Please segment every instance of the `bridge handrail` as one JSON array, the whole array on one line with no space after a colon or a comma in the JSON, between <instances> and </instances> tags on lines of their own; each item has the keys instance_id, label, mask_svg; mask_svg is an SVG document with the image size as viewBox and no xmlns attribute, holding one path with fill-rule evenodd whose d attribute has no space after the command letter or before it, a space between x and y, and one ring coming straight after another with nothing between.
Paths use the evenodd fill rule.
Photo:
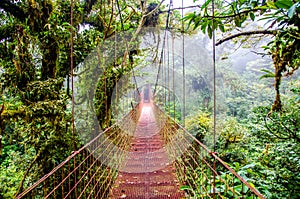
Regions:
<instances>
[{"instance_id":1,"label":"bridge handrail","mask_svg":"<svg viewBox=\"0 0 300 199\"><path fill-rule=\"evenodd\" d=\"M172 121L189 136L198 144L209 154L223 166L228 170L244 184L258 197L261 199L265 199L266 198L253 187L242 177L233 169L225 162L219 157L218 157L216 152L212 152L208 147L199 141L199 140L180 124L162 110L159 106L154 103L153 104L159 111L164 113L165 116Z\"/></svg>"},{"instance_id":2,"label":"bridge handrail","mask_svg":"<svg viewBox=\"0 0 300 199\"><path fill-rule=\"evenodd\" d=\"M115 127L119 125L122 121L122 120L118 122L109 127L107 127L104 131L100 133L90 141L79 149L75 151L72 151L71 155L67 157L64 161L59 164L52 170L37 181L32 185L22 192L15 197L15 199L19 199L21 198L33 190L43 182L47 179L53 174L67 164L67 163L81 152L87 148L93 143L106 133ZM131 114L134 109L138 108L140 104L138 103L130 112L126 114L123 118L127 117Z\"/></svg>"},{"instance_id":3,"label":"bridge handrail","mask_svg":"<svg viewBox=\"0 0 300 199\"><path fill-rule=\"evenodd\" d=\"M65 165L66 164L73 158L77 155L82 151L85 149L94 142L101 136L111 129L117 125L117 123L105 129L105 131L104 131L98 135L85 145L76 151L72 151L71 155L69 156L62 162L58 165L52 170L47 174L45 175L28 188L23 192L16 197L16 199L20 199L21 198L28 193L34 189L40 184L43 182L50 176Z\"/></svg>"}]
</instances>

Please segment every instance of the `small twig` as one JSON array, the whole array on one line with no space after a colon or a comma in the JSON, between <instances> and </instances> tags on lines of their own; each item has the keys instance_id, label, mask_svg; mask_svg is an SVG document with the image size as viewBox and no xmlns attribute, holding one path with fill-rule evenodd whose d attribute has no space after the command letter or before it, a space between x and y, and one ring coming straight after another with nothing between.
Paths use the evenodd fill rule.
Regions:
<instances>
[{"instance_id":1,"label":"small twig","mask_svg":"<svg viewBox=\"0 0 300 199\"><path fill-rule=\"evenodd\" d=\"M171 8L170 11L179 10L187 9L192 8L201 8L201 6L199 5L195 5L193 6L179 7L175 8ZM169 12L169 10L163 10L165 11L161 11L161 13Z\"/></svg>"},{"instance_id":2,"label":"small twig","mask_svg":"<svg viewBox=\"0 0 300 199\"><path fill-rule=\"evenodd\" d=\"M259 55L263 57L269 55L266 53L261 52L249 51L257 55Z\"/></svg>"}]
</instances>

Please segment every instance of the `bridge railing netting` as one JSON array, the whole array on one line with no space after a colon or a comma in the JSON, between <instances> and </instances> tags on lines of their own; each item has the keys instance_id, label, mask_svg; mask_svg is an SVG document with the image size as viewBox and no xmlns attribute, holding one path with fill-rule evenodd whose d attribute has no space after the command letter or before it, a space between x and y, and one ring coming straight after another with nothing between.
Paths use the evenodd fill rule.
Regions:
<instances>
[{"instance_id":1,"label":"bridge railing netting","mask_svg":"<svg viewBox=\"0 0 300 199\"><path fill-rule=\"evenodd\" d=\"M15 198L52 198L56 199L67 198L109 198L109 194L117 176L119 170L123 165L128 153L134 134L136 125L138 121L141 111L140 105L138 105L123 118L122 120L111 127L100 133L87 144L78 150L73 152L69 157L50 172ZM205 199L210 198L264 198L254 187L254 185L248 182L239 175L232 169L214 153L181 126L164 113L159 107L153 105L153 110L161 137L164 139L165 147L175 168L177 177L181 185L181 189L185 191L186 198L201 198Z\"/></svg>"},{"instance_id":2,"label":"bridge railing netting","mask_svg":"<svg viewBox=\"0 0 300 199\"><path fill-rule=\"evenodd\" d=\"M140 113L138 105L137 107L129 112L121 121L101 132L88 143L84 146L71 154L68 158L39 180L33 184L27 189L16 197L17 199L22 198L35 198L33 199L46 198L57 199L70 198L105 199L109 197L110 190L118 173L118 169L122 166L126 157L135 129Z\"/></svg>"},{"instance_id":3,"label":"bridge railing netting","mask_svg":"<svg viewBox=\"0 0 300 199\"><path fill-rule=\"evenodd\" d=\"M156 116L156 120L159 124L160 128L160 133L164 139L168 153L171 158L176 169L176 173L181 185L181 189L185 191L187 198L201 198L205 199L210 198L243 198L247 199L254 198L265 198L255 188L253 184L248 182L217 156L217 154L209 150L204 144L199 141L183 127L177 123L163 112L159 107L154 106L154 111Z\"/></svg>"}]
</instances>

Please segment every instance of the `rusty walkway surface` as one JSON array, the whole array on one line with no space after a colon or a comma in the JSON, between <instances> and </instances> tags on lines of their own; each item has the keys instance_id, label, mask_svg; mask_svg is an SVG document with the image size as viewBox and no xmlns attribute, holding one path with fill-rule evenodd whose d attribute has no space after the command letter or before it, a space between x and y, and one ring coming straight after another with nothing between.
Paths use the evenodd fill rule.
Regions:
<instances>
[{"instance_id":1,"label":"rusty walkway surface","mask_svg":"<svg viewBox=\"0 0 300 199\"><path fill-rule=\"evenodd\" d=\"M185 198L183 193L180 189L178 180L176 179L175 170L171 162L165 149L163 140L159 134L159 130L155 120L153 112L150 104L144 104L140 118L138 123L133 141L131 145L131 149L123 169L119 172L112 190L110 196L111 199L125 198L132 199L178 199Z\"/></svg>"}]
</instances>

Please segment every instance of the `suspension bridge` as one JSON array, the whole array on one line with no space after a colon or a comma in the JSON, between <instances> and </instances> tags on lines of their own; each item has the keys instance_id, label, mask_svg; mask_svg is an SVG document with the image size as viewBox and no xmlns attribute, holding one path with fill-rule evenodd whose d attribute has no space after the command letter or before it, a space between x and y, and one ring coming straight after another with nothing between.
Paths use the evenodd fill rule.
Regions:
<instances>
[{"instance_id":1,"label":"suspension bridge","mask_svg":"<svg viewBox=\"0 0 300 199\"><path fill-rule=\"evenodd\" d=\"M144 87L140 93L134 73L132 64L131 67L139 99L136 105L131 104L131 110L114 124L101 132L99 126L90 126L84 118L98 119L89 115L93 110L91 103L93 100L87 100L82 109L77 109L73 98L90 95L92 99L96 88L94 82L99 80L99 76L95 75L100 65L105 65L100 61L105 60L112 63L119 57L124 57L123 64L126 57L131 55L130 43L124 37L114 38L108 42L115 44L110 48L102 48L94 53L96 58L86 61L87 70L82 67L82 71L88 71L83 75L79 72L78 79L86 86L83 93L78 92L74 87L74 74L71 75L72 81L72 116L76 111L83 116L77 123L86 123L76 131L86 131L83 137L88 140L84 146L77 150L73 151L71 155L58 165L50 172L34 183L21 193L16 196L17 199L26 198L49 198L59 199L63 198L110 199L126 198L131 199L153 199L214 198L265 198L255 188L253 184L248 182L229 166L205 145L178 123L156 103L155 96L158 83L161 74L161 84L167 87L171 85L175 91L176 83L174 75L170 78L171 73L163 67L170 68L169 62L173 62L173 73L174 71L174 39L172 43L172 49L167 49L168 55L165 49L169 48L168 35L165 30L161 47L161 55L154 89ZM183 96L185 96L185 66L184 37L182 37L182 50ZM71 38L71 71L73 71L73 42ZM169 18L172 1L170 1L169 10L166 25L168 31ZM215 64L215 51L213 41L213 64ZM215 83L215 65L214 66L214 87ZM164 58L168 59L164 66ZM214 116L217 114L214 107ZM106 57L110 55L111 61ZM148 31L152 34L156 31ZM185 97L183 97L183 103L185 103ZM73 132L75 127L73 121ZM129 37L130 42L134 41ZM109 82L104 78L105 83Z\"/></svg>"},{"instance_id":2,"label":"suspension bridge","mask_svg":"<svg viewBox=\"0 0 300 199\"><path fill-rule=\"evenodd\" d=\"M80 149L74 152L64 161L18 196L15 198L84 198L115 199L119 198L142 199L165 199L170 198L174 199L187 198L265 198L255 188L239 175L215 154L166 114L151 100L143 100L136 106L118 123L108 128Z\"/></svg>"}]
</instances>

